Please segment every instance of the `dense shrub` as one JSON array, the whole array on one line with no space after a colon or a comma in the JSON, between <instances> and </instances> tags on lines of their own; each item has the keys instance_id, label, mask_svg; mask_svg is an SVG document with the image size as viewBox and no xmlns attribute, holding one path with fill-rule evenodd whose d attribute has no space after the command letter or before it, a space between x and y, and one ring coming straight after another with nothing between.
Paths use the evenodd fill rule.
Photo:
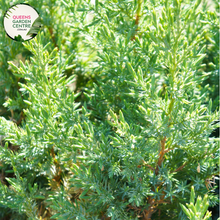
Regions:
<instances>
[{"instance_id":1,"label":"dense shrub","mask_svg":"<svg viewBox=\"0 0 220 220\"><path fill-rule=\"evenodd\" d=\"M1 31L0 108L0 132L1 138L0 159L1 179L0 204L1 216L13 219L110 219L114 220L139 219L188 219L179 204L185 205L190 199L190 192L192 185L197 195L207 198L210 207L219 202L214 192L216 175L218 175L217 165L219 160L217 139L209 136L218 125L218 121L216 82L218 71L217 51L218 37L217 29L219 22L216 11L210 11L205 3L198 1L184 1L174 0L148 1L144 0L96 1L63 0L59 1L27 1L39 11L43 22L43 29L33 40L24 43L12 41ZM2 1L2 14L9 6L9 1Z\"/></svg>"}]
</instances>

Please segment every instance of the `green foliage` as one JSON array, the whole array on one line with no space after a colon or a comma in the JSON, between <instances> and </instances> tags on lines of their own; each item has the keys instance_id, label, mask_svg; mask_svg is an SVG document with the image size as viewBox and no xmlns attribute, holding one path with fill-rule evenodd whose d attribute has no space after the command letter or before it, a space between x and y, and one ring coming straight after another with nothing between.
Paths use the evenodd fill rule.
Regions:
<instances>
[{"instance_id":1,"label":"green foliage","mask_svg":"<svg viewBox=\"0 0 220 220\"><path fill-rule=\"evenodd\" d=\"M211 70L207 70L206 61L208 55L217 53L213 45L218 44L216 25L218 21L216 11L210 12L201 1L184 1L175 0L147 1L143 0L95 1L63 0L59 1L26 1L39 11L42 22L41 32L33 39L25 43L12 41L4 33L0 33L1 62L0 77L0 114L5 117L0 117L0 168L2 173L0 187L0 212L9 213L12 219L16 215L24 219L84 219L88 220L109 219L114 220L187 219L181 208L190 198L190 188L194 187L195 193L206 199L211 207L218 203L217 197L214 193L216 176L218 171L216 166L219 162L217 138L209 136L218 125L218 116L216 95L211 96L216 86L211 77L216 77L218 65L216 57ZM2 1L2 12L9 7L8 1ZM200 202L204 202L198 197L195 210ZM194 210L194 200L188 208ZM203 212L209 208L206 201Z\"/></svg>"},{"instance_id":2,"label":"green foliage","mask_svg":"<svg viewBox=\"0 0 220 220\"><path fill-rule=\"evenodd\" d=\"M209 84L208 94L207 98L211 97L213 101L213 105L212 110L219 109L219 84L214 83L219 81L219 76L219 30L219 21L218 17L216 13L210 10L207 14L207 19L206 24L209 24L211 28L210 31L210 37L206 37L206 54L207 54L204 60L203 61L204 65L203 70L210 73L209 77L203 82L202 87L208 84ZM219 3L216 1L214 1L216 6L216 8L219 12L219 9L217 8Z\"/></svg>"},{"instance_id":3,"label":"green foliage","mask_svg":"<svg viewBox=\"0 0 220 220\"><path fill-rule=\"evenodd\" d=\"M210 219L211 215L212 217L211 212L207 211L209 205L208 200L208 195L206 194L203 199L199 196L198 197L196 202L194 206L195 198L195 193L193 185L191 189L190 204L187 203L186 206L187 204L188 210L184 205L180 204L180 205L182 209L189 219L194 220L206 220Z\"/></svg>"}]
</instances>

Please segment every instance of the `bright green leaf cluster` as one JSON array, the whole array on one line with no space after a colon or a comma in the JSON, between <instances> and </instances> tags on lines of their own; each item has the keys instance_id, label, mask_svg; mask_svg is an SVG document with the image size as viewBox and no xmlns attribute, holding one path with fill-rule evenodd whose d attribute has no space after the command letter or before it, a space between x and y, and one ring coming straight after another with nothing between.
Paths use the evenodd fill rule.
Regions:
<instances>
[{"instance_id":1,"label":"bright green leaf cluster","mask_svg":"<svg viewBox=\"0 0 220 220\"><path fill-rule=\"evenodd\" d=\"M196 203L194 205L195 199L195 193L193 185L191 188L190 204L187 203L186 206L189 208L187 209L184 205L180 204L180 205L185 214L187 215L190 220L209 220L212 215L211 216L211 212L207 211L207 210L209 206L208 197L207 193L202 200L201 196L198 196L197 199Z\"/></svg>"}]
</instances>

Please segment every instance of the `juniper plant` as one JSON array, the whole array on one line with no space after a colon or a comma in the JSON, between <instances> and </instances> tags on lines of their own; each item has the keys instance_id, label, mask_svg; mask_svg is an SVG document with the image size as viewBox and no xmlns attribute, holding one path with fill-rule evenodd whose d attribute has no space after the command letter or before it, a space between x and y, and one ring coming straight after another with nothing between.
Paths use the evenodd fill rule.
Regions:
<instances>
[{"instance_id":1,"label":"juniper plant","mask_svg":"<svg viewBox=\"0 0 220 220\"><path fill-rule=\"evenodd\" d=\"M184 205L180 204L181 207L184 212L189 218L190 219L199 219L208 220L211 216L211 212L207 211L209 205L208 200L207 202L208 197L206 194L203 199L203 201L201 197L198 197L196 202L194 206L195 198L195 193L193 185L191 189L190 204L186 204L189 209L187 209Z\"/></svg>"},{"instance_id":2,"label":"juniper plant","mask_svg":"<svg viewBox=\"0 0 220 220\"><path fill-rule=\"evenodd\" d=\"M42 2L42 14L43 29L33 40L19 44L31 53L31 58L17 64L13 59L8 63L13 76L23 80L18 82L20 96L24 105L23 110L24 117L19 124L0 116L0 134L3 138L0 156L2 175L0 187L0 207L4 212L19 213L21 219L84 219L88 220L109 219L114 220L141 219L145 220L156 219L188 219L180 205L190 200L190 190L193 185L196 194L206 198L210 206L215 205L218 201L214 193L218 159L217 139L209 135L218 125L218 111L213 111L211 98L207 99L209 85L201 86L211 73L205 72L202 62L208 51L206 44L214 45L213 34L209 31L214 26L209 17L213 16L218 23L216 11L212 12L199 0L195 1L163 0L158 2L141 0L99 1L77 1L62 0L51 7L50 16L56 16L59 22L53 29L47 19L49 15L43 9L48 12ZM4 105L9 109L19 100L14 102L7 100ZM63 28L63 35L57 33ZM50 36L51 42L45 42Z\"/></svg>"}]
</instances>

